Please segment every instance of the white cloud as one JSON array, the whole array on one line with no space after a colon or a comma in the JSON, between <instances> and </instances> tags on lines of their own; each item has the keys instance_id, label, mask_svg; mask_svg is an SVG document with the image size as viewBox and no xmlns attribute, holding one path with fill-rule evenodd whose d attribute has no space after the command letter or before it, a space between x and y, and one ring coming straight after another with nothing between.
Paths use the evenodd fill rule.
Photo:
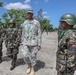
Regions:
<instances>
[{"instance_id":1,"label":"white cloud","mask_svg":"<svg viewBox=\"0 0 76 75\"><path fill-rule=\"evenodd\" d=\"M47 14L47 12L42 12L42 14Z\"/></svg>"},{"instance_id":2,"label":"white cloud","mask_svg":"<svg viewBox=\"0 0 76 75\"><path fill-rule=\"evenodd\" d=\"M25 0L24 3L30 3L32 1L30 0Z\"/></svg>"},{"instance_id":3,"label":"white cloud","mask_svg":"<svg viewBox=\"0 0 76 75\"><path fill-rule=\"evenodd\" d=\"M50 0L45 0L45 2L48 2Z\"/></svg>"},{"instance_id":4,"label":"white cloud","mask_svg":"<svg viewBox=\"0 0 76 75\"><path fill-rule=\"evenodd\" d=\"M50 16L42 16L45 18L50 18Z\"/></svg>"},{"instance_id":5,"label":"white cloud","mask_svg":"<svg viewBox=\"0 0 76 75\"><path fill-rule=\"evenodd\" d=\"M4 6L4 8L9 9L7 10L14 9L32 9L32 7L28 4L23 3L19 2L15 2L17 3L10 3Z\"/></svg>"},{"instance_id":6,"label":"white cloud","mask_svg":"<svg viewBox=\"0 0 76 75\"><path fill-rule=\"evenodd\" d=\"M34 2L37 4L39 2Z\"/></svg>"}]
</instances>

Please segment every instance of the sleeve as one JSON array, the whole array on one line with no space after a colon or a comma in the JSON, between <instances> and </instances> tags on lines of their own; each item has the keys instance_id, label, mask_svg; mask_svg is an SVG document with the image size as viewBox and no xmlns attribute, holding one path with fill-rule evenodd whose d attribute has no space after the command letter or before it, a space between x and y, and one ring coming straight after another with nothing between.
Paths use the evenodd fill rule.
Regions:
<instances>
[{"instance_id":1,"label":"sleeve","mask_svg":"<svg viewBox=\"0 0 76 75\"><path fill-rule=\"evenodd\" d=\"M8 39L8 37L7 32L9 31L5 30L5 45L7 48Z\"/></svg>"},{"instance_id":2,"label":"sleeve","mask_svg":"<svg viewBox=\"0 0 76 75\"><path fill-rule=\"evenodd\" d=\"M19 29L15 29L15 31L14 35L13 35L16 39L13 44L15 48L16 47L20 46L20 38L19 33Z\"/></svg>"},{"instance_id":3,"label":"sleeve","mask_svg":"<svg viewBox=\"0 0 76 75\"><path fill-rule=\"evenodd\" d=\"M68 53L69 58L68 56L68 62L67 60L68 66L69 67L70 67L74 68L76 65L76 31L72 32L71 31L69 44L69 49L67 55ZM69 50L71 51L69 52ZM69 53L72 52L71 53L71 54ZM73 31L73 30L72 29L72 31Z\"/></svg>"},{"instance_id":4,"label":"sleeve","mask_svg":"<svg viewBox=\"0 0 76 75\"><path fill-rule=\"evenodd\" d=\"M38 45L41 45L42 43L42 34L40 24L39 22L37 23L38 27Z\"/></svg>"},{"instance_id":5,"label":"sleeve","mask_svg":"<svg viewBox=\"0 0 76 75\"><path fill-rule=\"evenodd\" d=\"M72 49L74 49L72 48L76 49L76 30L72 32L70 36L70 42L69 40L70 46Z\"/></svg>"},{"instance_id":6,"label":"sleeve","mask_svg":"<svg viewBox=\"0 0 76 75\"><path fill-rule=\"evenodd\" d=\"M17 42L20 43L21 41L21 35L20 37L21 34L18 28L17 35Z\"/></svg>"},{"instance_id":7,"label":"sleeve","mask_svg":"<svg viewBox=\"0 0 76 75\"><path fill-rule=\"evenodd\" d=\"M24 32L25 34L24 29L24 22L22 25L22 31L21 42L23 41L24 37Z\"/></svg>"}]
</instances>

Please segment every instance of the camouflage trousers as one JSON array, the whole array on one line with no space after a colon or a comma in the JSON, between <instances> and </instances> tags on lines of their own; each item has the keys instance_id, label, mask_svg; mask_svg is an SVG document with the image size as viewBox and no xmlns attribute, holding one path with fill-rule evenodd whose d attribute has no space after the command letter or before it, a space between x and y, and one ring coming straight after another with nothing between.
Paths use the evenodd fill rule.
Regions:
<instances>
[{"instance_id":1,"label":"camouflage trousers","mask_svg":"<svg viewBox=\"0 0 76 75\"><path fill-rule=\"evenodd\" d=\"M0 47L0 57L2 57L2 44Z\"/></svg>"},{"instance_id":2,"label":"camouflage trousers","mask_svg":"<svg viewBox=\"0 0 76 75\"><path fill-rule=\"evenodd\" d=\"M34 66L36 63L36 59L37 53L38 51L37 46L22 46L21 51L22 49L22 53L24 56L24 60L26 64L31 64L31 66Z\"/></svg>"},{"instance_id":3,"label":"camouflage trousers","mask_svg":"<svg viewBox=\"0 0 76 75\"><path fill-rule=\"evenodd\" d=\"M15 48L7 48L7 53L6 53L8 57L11 57L12 59L12 63L11 61L12 66L15 66L16 64L17 57L18 51L18 47L17 49Z\"/></svg>"},{"instance_id":4,"label":"camouflage trousers","mask_svg":"<svg viewBox=\"0 0 76 75\"><path fill-rule=\"evenodd\" d=\"M58 71L57 74L58 75L74 75L74 71L72 70L71 72L67 72L67 74L65 71L63 72Z\"/></svg>"},{"instance_id":5,"label":"camouflage trousers","mask_svg":"<svg viewBox=\"0 0 76 75\"><path fill-rule=\"evenodd\" d=\"M7 48L7 54L6 52L7 56L10 56L8 57L13 56L14 56L18 54L18 48Z\"/></svg>"}]
</instances>

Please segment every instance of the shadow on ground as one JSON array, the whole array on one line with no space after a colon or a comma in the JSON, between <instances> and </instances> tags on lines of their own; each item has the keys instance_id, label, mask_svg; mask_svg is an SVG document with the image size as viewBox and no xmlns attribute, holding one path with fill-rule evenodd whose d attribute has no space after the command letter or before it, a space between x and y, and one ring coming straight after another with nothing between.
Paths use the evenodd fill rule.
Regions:
<instances>
[{"instance_id":1,"label":"shadow on ground","mask_svg":"<svg viewBox=\"0 0 76 75\"><path fill-rule=\"evenodd\" d=\"M20 58L16 60L18 61L17 62L16 67L21 65L25 65L25 63L23 59L24 58Z\"/></svg>"},{"instance_id":2,"label":"shadow on ground","mask_svg":"<svg viewBox=\"0 0 76 75\"><path fill-rule=\"evenodd\" d=\"M5 56L1 59L4 61L10 61L12 59L10 57L6 56Z\"/></svg>"},{"instance_id":3,"label":"shadow on ground","mask_svg":"<svg viewBox=\"0 0 76 75\"><path fill-rule=\"evenodd\" d=\"M36 63L35 67L34 65L35 71L35 72L45 67L45 63L43 61L39 60L37 60Z\"/></svg>"},{"instance_id":4,"label":"shadow on ground","mask_svg":"<svg viewBox=\"0 0 76 75\"><path fill-rule=\"evenodd\" d=\"M35 72L45 67L45 63L43 61L39 60L37 60L36 63L37 64L33 67L35 68ZM18 60L17 58L16 67L17 67L21 65L25 65L25 63L23 59L24 58L19 58ZM12 59L6 56L4 56L3 59L3 61L8 61L12 60Z\"/></svg>"}]
</instances>

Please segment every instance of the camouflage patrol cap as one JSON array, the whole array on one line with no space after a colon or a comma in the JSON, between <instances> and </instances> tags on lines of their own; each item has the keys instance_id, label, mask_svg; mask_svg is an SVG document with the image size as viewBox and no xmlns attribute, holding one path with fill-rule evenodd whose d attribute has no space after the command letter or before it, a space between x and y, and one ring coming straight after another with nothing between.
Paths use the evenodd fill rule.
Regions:
<instances>
[{"instance_id":1,"label":"camouflage patrol cap","mask_svg":"<svg viewBox=\"0 0 76 75\"><path fill-rule=\"evenodd\" d=\"M69 14L65 14L61 17L60 22L63 21L64 21L68 24L71 25L75 25L76 23L76 18L74 14L67 13Z\"/></svg>"}]
</instances>

